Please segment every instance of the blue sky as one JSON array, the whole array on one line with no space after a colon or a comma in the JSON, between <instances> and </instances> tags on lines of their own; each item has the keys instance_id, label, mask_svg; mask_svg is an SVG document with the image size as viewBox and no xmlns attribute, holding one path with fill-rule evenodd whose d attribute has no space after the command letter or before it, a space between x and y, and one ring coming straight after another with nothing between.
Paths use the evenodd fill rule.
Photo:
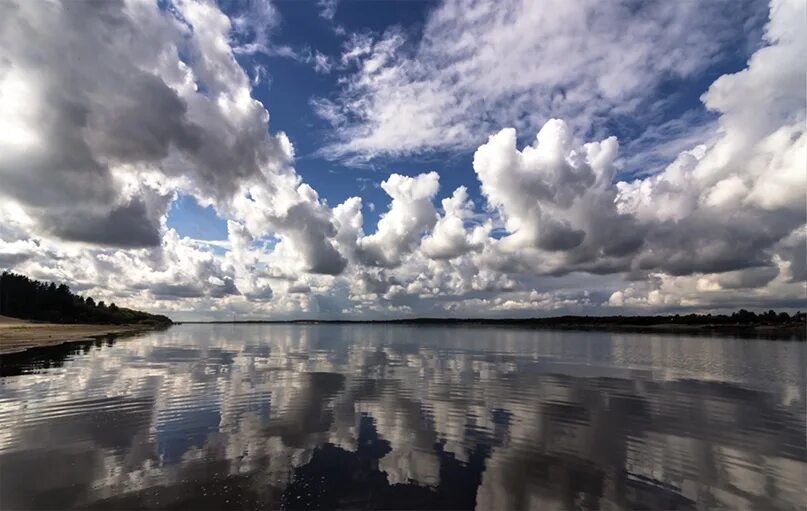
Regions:
<instances>
[{"instance_id":1,"label":"blue sky","mask_svg":"<svg viewBox=\"0 0 807 511\"><path fill-rule=\"evenodd\" d=\"M285 55L257 53L236 58L253 79L256 67L263 68L260 81L252 90L252 95L270 109L270 131L284 131L294 144L296 155L295 166L298 173L331 204L335 205L352 196L362 196L365 200L363 212L365 231L372 232L390 199L377 185L394 172L413 175L434 170L440 174L441 189L447 190L466 185L475 203L484 203L471 164L475 146L453 151L431 150L399 157L382 155L358 164L341 158L327 159L318 153L335 131L327 121L316 114L311 105L311 98L333 96L340 86L340 80L352 70L333 70L327 73L316 72L310 63ZM700 98L717 77L742 70L751 54L762 44L761 35L768 11L763 2L737 3L736 11L722 11L731 17L725 46L709 66L684 79L672 76L664 77L645 101L649 108L643 114L608 117L578 135L582 138L615 135L628 150L622 158L632 157L630 142L638 140L649 128L684 118L695 128L713 122L717 116L706 109ZM407 44L416 45L428 14L440 5L438 1L339 1L333 19L321 17L322 5L312 1L286 1L272 2L278 14L264 23L273 25L270 36L273 46L290 48L300 55L319 51L334 61L338 61L352 33L380 36L389 29L402 30L410 39ZM226 240L226 221L216 216L212 208L200 208L191 197L184 196L173 204L168 217L168 225L184 236L207 240ZM634 152L649 158L638 162L650 164L650 169L628 161L616 176L617 180L630 180L632 176L656 173L672 161L676 155L642 155L649 148L640 146ZM221 2L222 11L235 17L249 8L243 2ZM518 133L519 146L529 145L535 133Z\"/></svg>"},{"instance_id":2,"label":"blue sky","mask_svg":"<svg viewBox=\"0 0 807 511\"><path fill-rule=\"evenodd\" d=\"M295 166L299 174L332 204L337 204L352 196L360 195L375 207L363 209L366 227L372 230L390 199L377 185L392 172L412 174L436 170L440 173L442 186L449 190L465 184L478 197L478 185L470 165L472 151L418 155L401 159L381 158L367 164L357 165L324 158L316 154L332 133L329 124L315 113L310 104L311 97L328 95L338 88L339 72L317 73L310 64L288 56L258 54L238 57L239 62L254 78L256 65L267 70L261 82L252 89L253 97L271 107L270 130L283 130L295 145L296 157ZM299 52L319 51L333 59L339 59L348 32L381 34L391 26L401 27L416 38L428 12L438 3L427 1L391 1L382 2L362 1L339 3L333 21L319 15L321 8L317 3L304 1L281 1L273 4L279 13L279 25L271 31L274 45L287 45ZM215 216L212 209L202 209L188 196L173 205L167 223L182 235L197 238L200 231L206 233L200 239L226 240L226 221ZM241 2L223 2L223 11L236 16L246 5ZM348 31L341 35L336 32L337 25Z\"/></svg>"},{"instance_id":3,"label":"blue sky","mask_svg":"<svg viewBox=\"0 0 807 511\"><path fill-rule=\"evenodd\" d=\"M63 281L99 298L184 319L247 318L381 318L415 316L529 316L731 310L741 308L803 308L807 302L807 178L805 2L798 0L710 0L703 2L559 0L444 0L436 1L126 0L96 4L10 1L14 6L0 42L0 265L38 279Z\"/></svg>"}]
</instances>

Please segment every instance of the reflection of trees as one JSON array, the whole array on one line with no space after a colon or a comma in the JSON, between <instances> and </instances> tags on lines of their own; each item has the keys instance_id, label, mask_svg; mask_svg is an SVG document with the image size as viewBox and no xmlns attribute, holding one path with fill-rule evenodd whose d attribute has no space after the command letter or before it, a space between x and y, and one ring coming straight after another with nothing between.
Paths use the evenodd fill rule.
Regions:
<instances>
[{"instance_id":1,"label":"reflection of trees","mask_svg":"<svg viewBox=\"0 0 807 511\"><path fill-rule=\"evenodd\" d=\"M52 495L67 505L106 505L114 507L386 507L515 509L533 507L646 507L730 506L797 508L804 499L805 451L803 348L783 357L763 343L677 338L672 340L603 334L541 333L507 330L468 331L453 328L252 326L184 327L130 341L93 348L85 355L67 359L58 372L9 378L1 392L0 467L15 466L14 487L3 483L0 498L6 508L26 507L23 502L53 507ZM763 382L767 375L732 366L732 360L759 360L757 365L776 364L782 384L754 390L743 383L745 376ZM65 476L61 467L69 459L75 473ZM46 453L53 461L42 469Z\"/></svg>"}]
</instances>

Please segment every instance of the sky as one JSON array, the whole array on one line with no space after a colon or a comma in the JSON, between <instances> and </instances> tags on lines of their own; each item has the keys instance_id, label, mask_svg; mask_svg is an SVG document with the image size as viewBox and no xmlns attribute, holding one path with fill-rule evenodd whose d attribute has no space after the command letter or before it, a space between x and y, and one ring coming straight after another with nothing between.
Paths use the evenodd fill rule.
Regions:
<instances>
[{"instance_id":1,"label":"sky","mask_svg":"<svg viewBox=\"0 0 807 511\"><path fill-rule=\"evenodd\" d=\"M69 284L74 291L126 306L167 314L174 319L376 319L419 316L516 317L567 314L638 314L804 308L807 304L807 63L807 7L802 0L674 2L656 1L425 1L129 0L100 2L0 0L0 255L0 268Z\"/></svg>"}]
</instances>

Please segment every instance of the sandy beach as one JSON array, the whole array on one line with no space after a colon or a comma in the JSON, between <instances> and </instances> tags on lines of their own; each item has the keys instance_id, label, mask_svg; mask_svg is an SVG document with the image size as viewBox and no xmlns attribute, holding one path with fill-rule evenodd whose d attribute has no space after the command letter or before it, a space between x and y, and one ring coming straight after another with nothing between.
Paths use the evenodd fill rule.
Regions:
<instances>
[{"instance_id":1,"label":"sandy beach","mask_svg":"<svg viewBox=\"0 0 807 511\"><path fill-rule=\"evenodd\" d=\"M106 325L37 323L10 317L0 316L0 355L24 351L31 348L61 344L66 342L77 341L104 335L124 333L148 329L142 325Z\"/></svg>"}]
</instances>

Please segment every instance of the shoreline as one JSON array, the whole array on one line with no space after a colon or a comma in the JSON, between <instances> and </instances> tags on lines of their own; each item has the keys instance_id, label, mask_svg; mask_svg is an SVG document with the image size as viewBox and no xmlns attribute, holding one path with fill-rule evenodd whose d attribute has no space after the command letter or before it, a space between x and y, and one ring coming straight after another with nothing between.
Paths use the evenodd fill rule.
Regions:
<instances>
[{"instance_id":1,"label":"shoreline","mask_svg":"<svg viewBox=\"0 0 807 511\"><path fill-rule=\"evenodd\" d=\"M154 326L148 325L127 324L121 325L36 323L23 320L11 320L11 318L3 318L0 322L0 355L7 355L21 353L38 348L54 346L68 343L91 340L112 335L128 334L151 330Z\"/></svg>"},{"instance_id":2,"label":"shoreline","mask_svg":"<svg viewBox=\"0 0 807 511\"><path fill-rule=\"evenodd\" d=\"M801 324L721 324L717 323L693 324L653 322L645 323L626 323L590 321L566 321L562 318L492 319L417 318L416 318L410 319L376 320L311 320L307 319L287 320L202 321L180 321L172 324L245 325L272 324L301 325L367 325L390 326L424 326L500 328L530 329L534 330L627 333L640 334L661 334L743 338L750 339L781 340L792 340L803 341L807 340L807 328Z\"/></svg>"}]
</instances>

